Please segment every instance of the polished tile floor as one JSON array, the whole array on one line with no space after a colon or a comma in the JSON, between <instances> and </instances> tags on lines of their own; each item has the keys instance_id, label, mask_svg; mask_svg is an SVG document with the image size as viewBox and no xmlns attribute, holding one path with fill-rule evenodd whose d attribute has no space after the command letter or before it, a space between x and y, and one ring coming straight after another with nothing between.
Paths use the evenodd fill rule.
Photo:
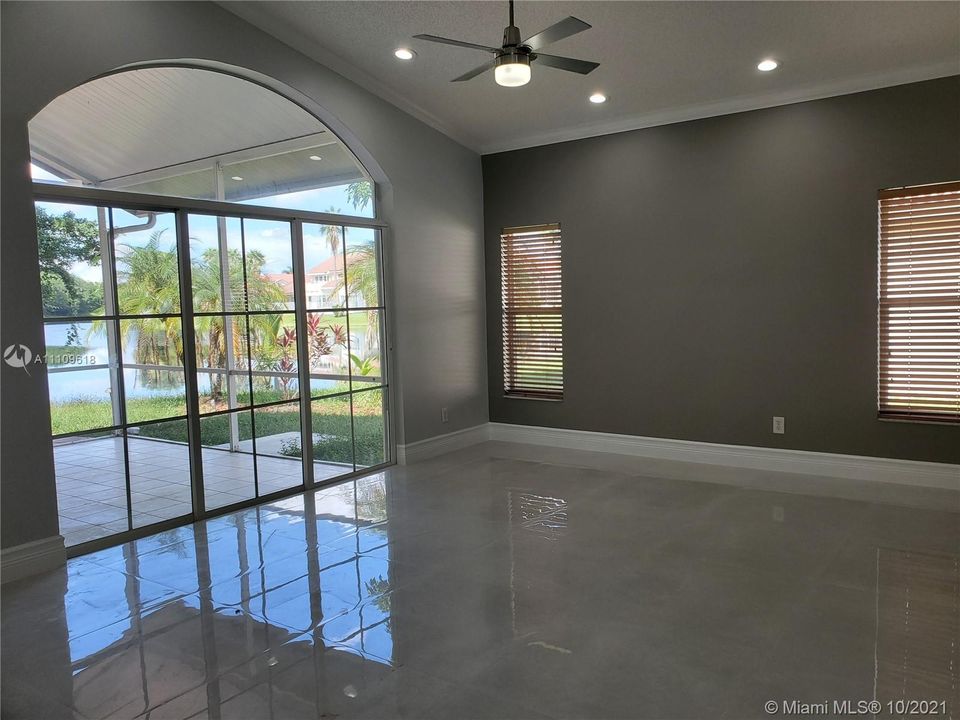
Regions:
<instances>
[{"instance_id":1,"label":"polished tile floor","mask_svg":"<svg viewBox=\"0 0 960 720\"><path fill-rule=\"evenodd\" d=\"M938 717L960 717L960 495L946 491L908 491L854 483L490 443L150 537L72 560L62 570L2 587L2 697L4 718L439 718L765 718L764 703L923 700L940 702Z\"/></svg>"},{"instance_id":2,"label":"polished tile floor","mask_svg":"<svg viewBox=\"0 0 960 720\"><path fill-rule=\"evenodd\" d=\"M127 499L123 439L117 436L59 444L55 448L55 466L61 532L68 547L128 530ZM141 438L130 438L128 442L132 527L138 528L192 513L188 450L186 444ZM249 440L241 443L242 452L232 452L220 447L206 447L202 450L207 504L208 508L219 508L256 497L254 486L254 458ZM301 460L261 453L256 459L257 485L261 496L302 484ZM353 467L315 462L315 478L320 479L350 473ZM279 446L272 437L262 438L257 448L262 452L275 452Z\"/></svg>"}]
</instances>

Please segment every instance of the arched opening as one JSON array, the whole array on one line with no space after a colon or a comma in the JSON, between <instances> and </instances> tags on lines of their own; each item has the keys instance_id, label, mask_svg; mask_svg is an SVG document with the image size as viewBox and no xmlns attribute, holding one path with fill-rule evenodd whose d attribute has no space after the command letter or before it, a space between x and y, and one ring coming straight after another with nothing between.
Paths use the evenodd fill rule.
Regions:
<instances>
[{"instance_id":1,"label":"arched opening","mask_svg":"<svg viewBox=\"0 0 960 720\"><path fill-rule=\"evenodd\" d=\"M69 547L91 547L273 497L389 462L393 455L390 437L381 234L373 181L348 147L309 111L270 89L224 72L198 68L153 66L120 71L92 80L53 100L30 123L51 411L61 530Z\"/></svg>"}]
</instances>

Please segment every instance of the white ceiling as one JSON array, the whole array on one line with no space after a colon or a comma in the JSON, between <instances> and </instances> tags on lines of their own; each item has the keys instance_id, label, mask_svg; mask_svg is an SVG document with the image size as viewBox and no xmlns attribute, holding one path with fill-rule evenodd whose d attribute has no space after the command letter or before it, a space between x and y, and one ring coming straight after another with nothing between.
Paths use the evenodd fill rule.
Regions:
<instances>
[{"instance_id":1,"label":"white ceiling","mask_svg":"<svg viewBox=\"0 0 960 720\"><path fill-rule=\"evenodd\" d=\"M517 2L516 19L524 38L571 14L591 24L594 28L550 46L545 52L601 62L601 67L586 77L534 65L533 82L522 88L499 88L489 73L459 84L449 80L487 60L486 53L410 39L412 35L425 32L499 47L507 12L507 2L327 2L224 2L226 8L476 150L491 152L834 95L960 73L960 2ZM758 60L770 56L779 59L782 68L768 75L755 70ZM397 46L411 46L418 54L413 62L401 63L391 54ZM610 97L605 105L591 105L586 98L596 90Z\"/></svg>"},{"instance_id":2,"label":"white ceiling","mask_svg":"<svg viewBox=\"0 0 960 720\"><path fill-rule=\"evenodd\" d=\"M159 67L125 71L94 79L56 98L29 122L29 132L33 162L61 176L102 187L192 197L214 197L214 163L222 162L226 178L241 177L224 188L226 200L234 200L346 183L363 177L356 159L317 118L275 92L224 73L181 67Z\"/></svg>"},{"instance_id":3,"label":"white ceiling","mask_svg":"<svg viewBox=\"0 0 960 720\"><path fill-rule=\"evenodd\" d=\"M298 137L326 132L326 127L302 108L269 90L222 73L174 67L141 69L99 77L56 98L29 122L31 149L40 160L64 165L90 182L99 183L138 173Z\"/></svg>"}]
</instances>

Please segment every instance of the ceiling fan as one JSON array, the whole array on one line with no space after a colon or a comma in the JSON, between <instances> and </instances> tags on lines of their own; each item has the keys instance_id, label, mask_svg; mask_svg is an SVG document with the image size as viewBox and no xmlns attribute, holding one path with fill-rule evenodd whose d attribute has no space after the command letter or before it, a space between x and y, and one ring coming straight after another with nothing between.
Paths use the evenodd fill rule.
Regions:
<instances>
[{"instance_id":1,"label":"ceiling fan","mask_svg":"<svg viewBox=\"0 0 960 720\"><path fill-rule=\"evenodd\" d=\"M414 35L418 39L493 53L495 58L452 80L458 82L469 80L493 68L496 82L502 86L515 87L527 84L531 78L531 62L536 61L540 64L562 70L586 75L598 67L599 63L539 53L540 49L547 45L591 28L589 24L571 16L522 41L520 30L514 23L514 1L509 0L509 24L504 30L502 47L498 48L426 34Z\"/></svg>"}]
</instances>

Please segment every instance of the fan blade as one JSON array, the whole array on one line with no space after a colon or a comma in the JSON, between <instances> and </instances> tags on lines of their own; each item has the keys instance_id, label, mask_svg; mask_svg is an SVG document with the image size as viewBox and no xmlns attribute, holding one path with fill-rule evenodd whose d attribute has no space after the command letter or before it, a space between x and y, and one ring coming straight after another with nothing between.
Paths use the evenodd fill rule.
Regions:
<instances>
[{"instance_id":1,"label":"fan blade","mask_svg":"<svg viewBox=\"0 0 960 720\"><path fill-rule=\"evenodd\" d=\"M452 80L452 82L457 82L469 80L479 75L488 70L493 69L496 65L496 60L491 60Z\"/></svg>"},{"instance_id":2,"label":"fan blade","mask_svg":"<svg viewBox=\"0 0 960 720\"><path fill-rule=\"evenodd\" d=\"M529 47L535 51L547 45L591 28L592 26L585 22L574 17L570 16L525 40L522 44Z\"/></svg>"},{"instance_id":3,"label":"fan blade","mask_svg":"<svg viewBox=\"0 0 960 720\"><path fill-rule=\"evenodd\" d=\"M426 34L413 35L414 38L444 44L495 53L500 51L500 48L496 48L437 36Z\"/></svg>"},{"instance_id":4,"label":"fan blade","mask_svg":"<svg viewBox=\"0 0 960 720\"><path fill-rule=\"evenodd\" d=\"M587 75L599 66L599 63L570 58L537 53L534 59L537 63L558 69Z\"/></svg>"}]
</instances>

